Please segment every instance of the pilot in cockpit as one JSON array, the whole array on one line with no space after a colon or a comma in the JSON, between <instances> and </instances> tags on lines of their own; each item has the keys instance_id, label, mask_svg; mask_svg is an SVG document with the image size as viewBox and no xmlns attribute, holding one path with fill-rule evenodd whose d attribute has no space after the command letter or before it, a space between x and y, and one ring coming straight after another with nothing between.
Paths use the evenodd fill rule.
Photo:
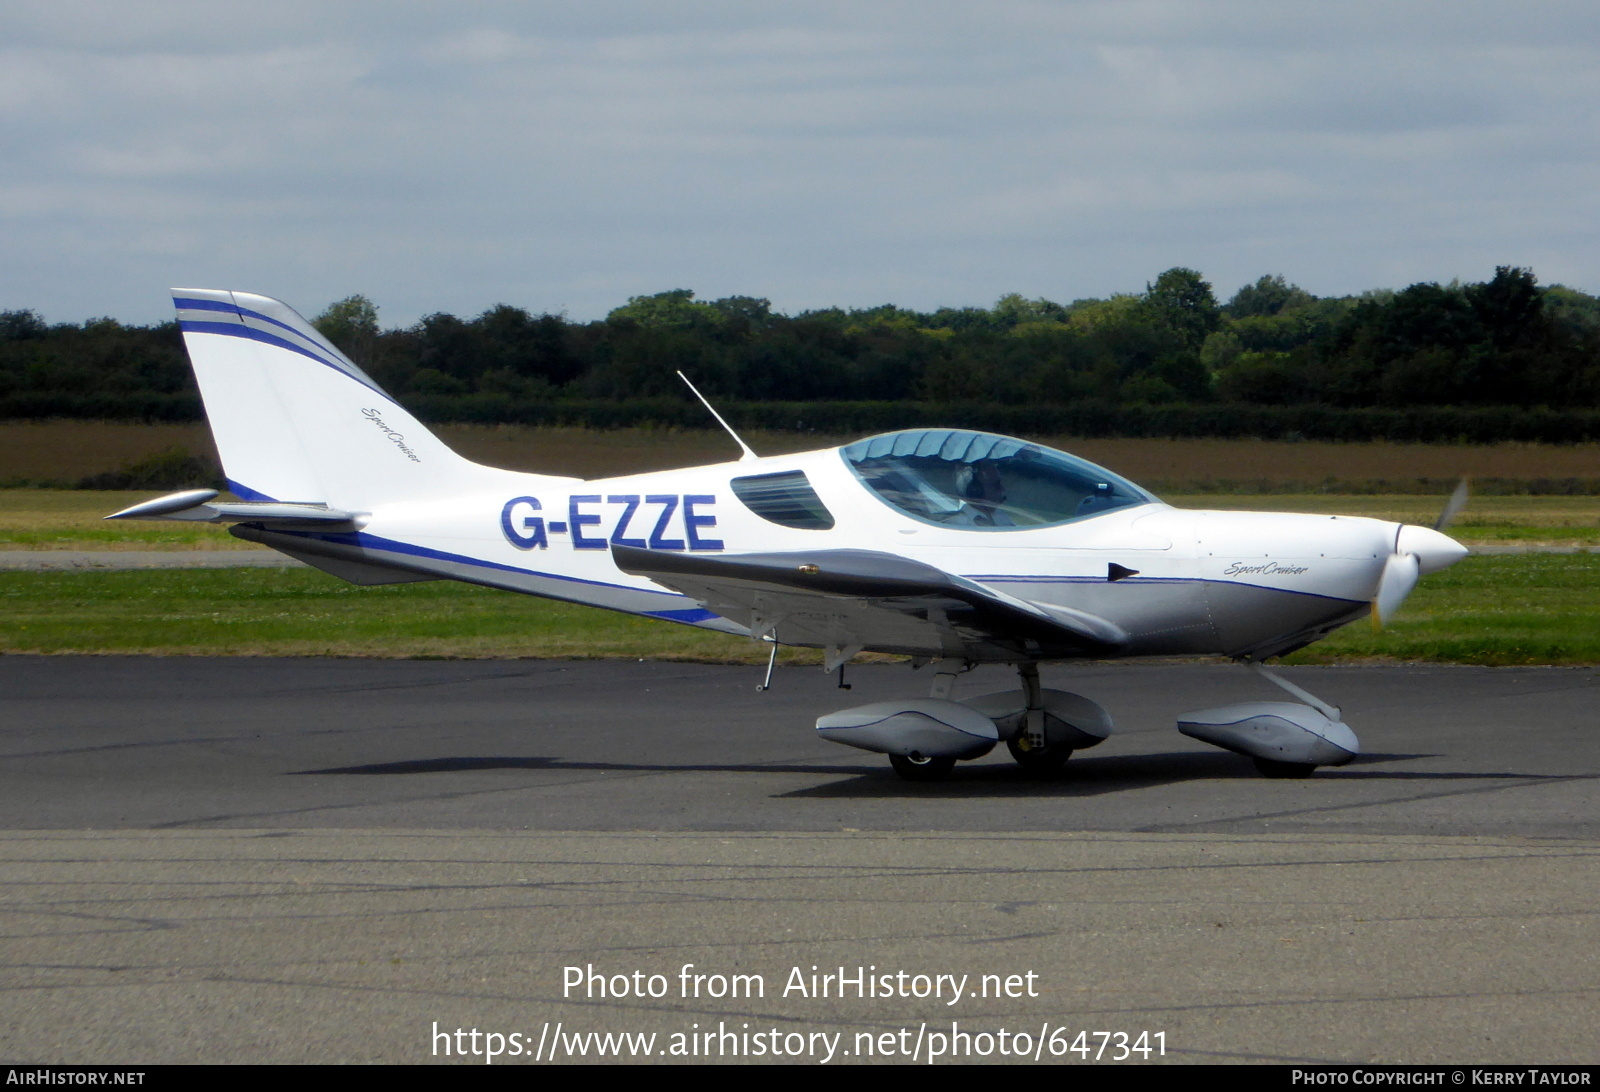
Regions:
<instances>
[{"instance_id":1,"label":"pilot in cockpit","mask_svg":"<svg viewBox=\"0 0 1600 1092\"><path fill-rule=\"evenodd\" d=\"M1015 523L1004 510L1007 494L998 461L990 459L981 459L972 464L963 476L967 479L961 486L962 493L972 514L972 524L976 526L1011 526Z\"/></svg>"}]
</instances>

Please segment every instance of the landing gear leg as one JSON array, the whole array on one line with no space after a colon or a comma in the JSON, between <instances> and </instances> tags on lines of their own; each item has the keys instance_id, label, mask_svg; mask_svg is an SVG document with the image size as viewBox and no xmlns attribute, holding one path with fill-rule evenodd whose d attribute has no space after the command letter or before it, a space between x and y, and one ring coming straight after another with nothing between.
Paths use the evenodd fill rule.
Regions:
<instances>
[{"instance_id":1,"label":"landing gear leg","mask_svg":"<svg viewBox=\"0 0 1600 1092\"><path fill-rule=\"evenodd\" d=\"M1340 708L1325 702L1298 686L1276 674L1259 661L1244 661L1244 665L1266 681L1282 689L1321 712L1332 721L1340 721L1342 717Z\"/></svg>"},{"instance_id":2,"label":"landing gear leg","mask_svg":"<svg viewBox=\"0 0 1600 1092\"><path fill-rule=\"evenodd\" d=\"M1026 771L1037 776L1048 776L1057 773L1073 752L1070 748L1060 744L1051 747L1047 739L1044 709L1037 663L1030 662L1017 665L1027 703L1023 724L1017 734L1007 741L1008 748L1014 760Z\"/></svg>"},{"instance_id":3,"label":"landing gear leg","mask_svg":"<svg viewBox=\"0 0 1600 1092\"><path fill-rule=\"evenodd\" d=\"M1340 722L1342 714L1339 708L1323 701L1302 688L1276 674L1258 661L1246 661L1245 665L1265 680L1303 701L1323 714L1331 721ZM1253 755L1253 762L1260 774L1269 779L1304 779L1312 776L1317 767L1315 763L1293 762Z\"/></svg>"},{"instance_id":4,"label":"landing gear leg","mask_svg":"<svg viewBox=\"0 0 1600 1092\"><path fill-rule=\"evenodd\" d=\"M755 688L759 692L764 692L770 690L779 645L773 639L764 681Z\"/></svg>"}]
</instances>

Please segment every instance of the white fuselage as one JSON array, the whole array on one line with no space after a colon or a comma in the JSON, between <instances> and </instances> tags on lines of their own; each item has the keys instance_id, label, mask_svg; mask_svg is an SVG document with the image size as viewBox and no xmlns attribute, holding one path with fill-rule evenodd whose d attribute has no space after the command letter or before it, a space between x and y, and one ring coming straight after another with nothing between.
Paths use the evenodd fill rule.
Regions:
<instances>
[{"instance_id":1,"label":"white fuselage","mask_svg":"<svg viewBox=\"0 0 1600 1092\"><path fill-rule=\"evenodd\" d=\"M590 481L500 471L495 489L446 500L398 502L376 508L356 533L272 532L263 541L325 547L416 571L732 632L747 630L644 577L621 573L608 552L611 542L657 550L723 555L851 549L893 552L1036 604L1072 608L1108 619L1131 635L1130 655L1214 654L1263 656L1307 643L1368 612L1402 525L1367 518L1298 514L1182 510L1154 501L1051 526L977 529L936 525L902 513L865 488L835 448L796 454ZM734 478L801 470L833 518L831 529L800 529L764 520L738 499L729 484ZM1406 528L1426 572L1452 562L1464 551L1449 539L1421 528Z\"/></svg>"}]
</instances>

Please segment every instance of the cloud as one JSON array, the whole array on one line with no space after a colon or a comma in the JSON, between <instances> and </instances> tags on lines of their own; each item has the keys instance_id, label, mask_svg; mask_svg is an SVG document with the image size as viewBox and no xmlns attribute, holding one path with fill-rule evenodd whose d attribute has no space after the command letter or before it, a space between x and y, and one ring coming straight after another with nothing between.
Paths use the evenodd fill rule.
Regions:
<instances>
[{"instance_id":1,"label":"cloud","mask_svg":"<svg viewBox=\"0 0 1600 1092\"><path fill-rule=\"evenodd\" d=\"M359 290L378 300L389 323L440 309L472 314L500 300L591 318L631 295L675 286L768 296L779 306L985 304L1007 290L1066 299L1136 289L1175 263L1202 269L1222 288L1277 271L1325 294L1422 279L1486 277L1496 263L1533 261L1545 277L1600 289L1594 223L1600 14L1572 4L1507 10L1492 3L1035 2L733 3L296 3L238 6L16 1L0 17L0 237L11 260L0 275L0 307L34 307L59 320L109 312L136 321L162 318L168 283L229 285L283 296L307 311Z\"/></svg>"}]
</instances>

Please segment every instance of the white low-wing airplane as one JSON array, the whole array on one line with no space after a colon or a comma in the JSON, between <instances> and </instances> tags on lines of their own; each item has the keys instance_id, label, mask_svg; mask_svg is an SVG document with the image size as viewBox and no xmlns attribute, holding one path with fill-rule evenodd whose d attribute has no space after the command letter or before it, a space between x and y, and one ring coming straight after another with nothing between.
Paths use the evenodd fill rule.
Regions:
<instances>
[{"instance_id":1,"label":"white low-wing airplane","mask_svg":"<svg viewBox=\"0 0 1600 1092\"><path fill-rule=\"evenodd\" d=\"M1111 718L1088 697L1040 688L1038 664L1084 658L1221 655L1250 664L1301 702L1255 702L1180 714L1177 727L1188 735L1252 757L1268 776L1299 776L1353 759L1359 744L1337 710L1259 666L1370 613L1380 622L1396 610L1421 576L1463 558L1466 549L1437 530L1365 518L1179 510L1097 465L1027 441L967 430L920 429L875 436L839 448L761 458L738 440L744 457L724 464L591 481L481 467L452 452L290 307L271 298L239 292L181 289L172 295L231 491L242 501L219 501L215 490L190 490L146 502L107 518L230 521L231 531L360 585L451 579L631 613L767 641L822 649L830 672L864 650L907 655L932 670L931 697L860 705L818 719L821 737L887 755L902 777L930 780L1004 742L1023 767L1044 772L1111 733ZM1021 676L1015 691L953 700L956 675L983 663L1013 664Z\"/></svg>"}]
</instances>

